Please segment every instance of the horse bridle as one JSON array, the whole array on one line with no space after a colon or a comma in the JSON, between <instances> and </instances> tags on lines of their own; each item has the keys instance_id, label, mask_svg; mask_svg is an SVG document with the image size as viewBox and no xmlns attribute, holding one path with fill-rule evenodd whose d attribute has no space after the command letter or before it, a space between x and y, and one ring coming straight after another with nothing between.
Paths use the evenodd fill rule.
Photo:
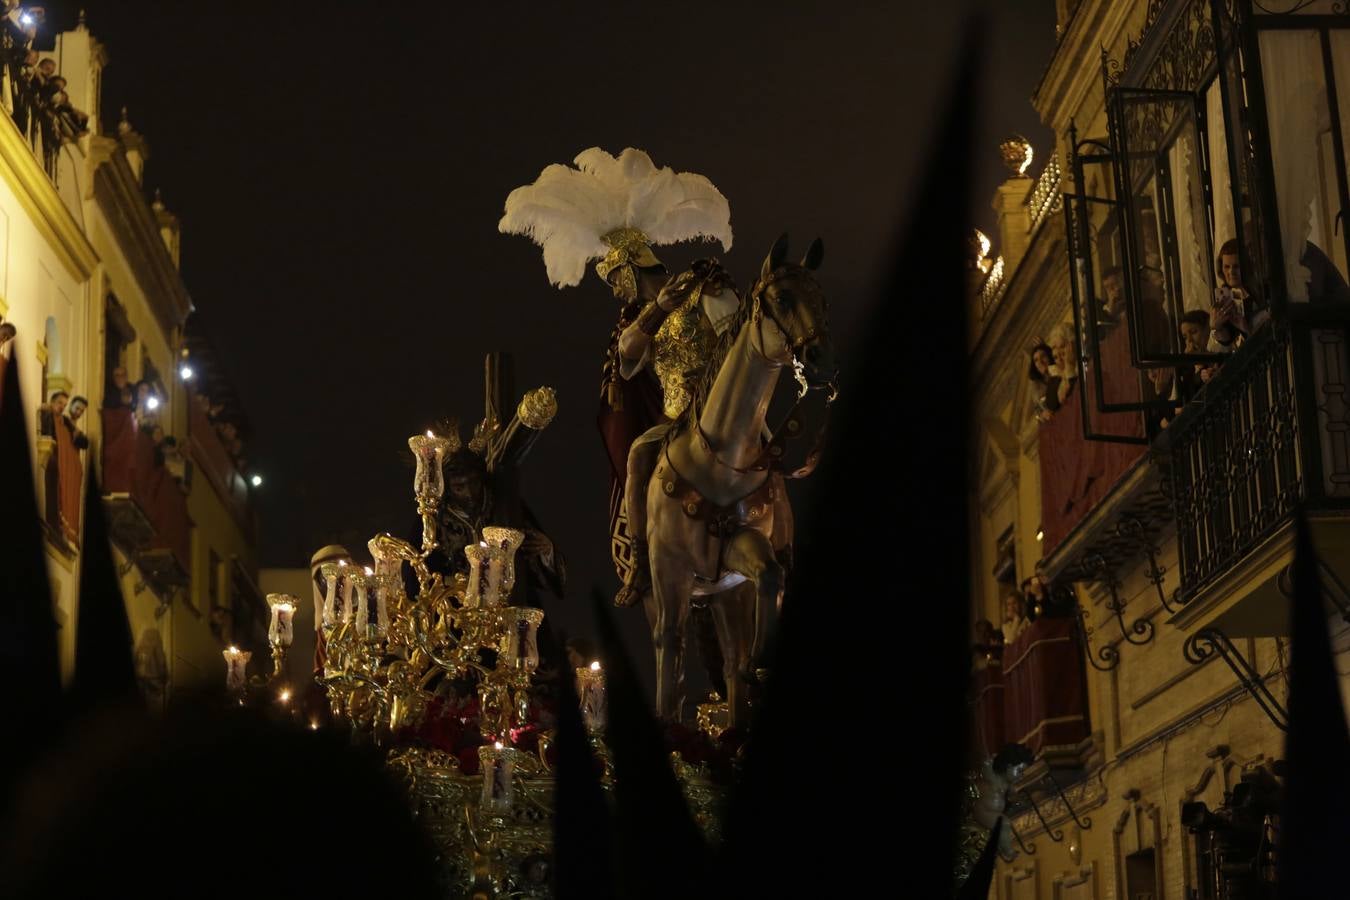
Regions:
<instances>
[{"instance_id":1,"label":"horse bridle","mask_svg":"<svg viewBox=\"0 0 1350 900\"><path fill-rule=\"evenodd\" d=\"M837 379L813 386L805 379L804 366L799 357L799 352L819 335L818 328L814 326L794 341L792 334L778 319L763 298L763 292L777 277L788 272L787 267L780 267L757 280L750 293L752 306L751 322L759 333L761 346L753 349L762 359L778 364L763 352L762 320L766 317L777 327L787 341L794 377L799 385L796 401L761 452L749 466L741 467L723 460L714 448L696 416L694 422L700 443L717 464L742 474L782 467L782 459L787 441L801 435L800 410L809 392L828 389L827 408L838 397ZM808 458L808 465L784 478L801 478L813 471L824 431L823 423L815 436L815 448Z\"/></svg>"}]
</instances>

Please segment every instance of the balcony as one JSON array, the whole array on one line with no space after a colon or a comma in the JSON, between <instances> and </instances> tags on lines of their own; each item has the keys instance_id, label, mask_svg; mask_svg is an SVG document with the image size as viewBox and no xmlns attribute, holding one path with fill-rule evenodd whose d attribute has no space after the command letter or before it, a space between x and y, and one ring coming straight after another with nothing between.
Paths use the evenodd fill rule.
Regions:
<instances>
[{"instance_id":1,"label":"balcony","mask_svg":"<svg viewBox=\"0 0 1350 900\"><path fill-rule=\"evenodd\" d=\"M222 442L207 414L195 400L195 394L189 406L189 441L190 453L198 471L203 474L246 537L253 534L253 520L248 485L229 452Z\"/></svg>"},{"instance_id":2,"label":"balcony","mask_svg":"<svg viewBox=\"0 0 1350 900\"><path fill-rule=\"evenodd\" d=\"M191 569L190 546L190 523L185 496L178 482L165 467L149 434L139 429L133 412L128 409L104 409L102 413L104 438L103 442L104 498L113 539L141 571L143 582L162 596L187 584Z\"/></svg>"},{"instance_id":3,"label":"balcony","mask_svg":"<svg viewBox=\"0 0 1350 900\"><path fill-rule=\"evenodd\" d=\"M1293 320L1258 333L1206 389L1204 402L1187 409L1164 435L1170 458L1171 489L1175 497L1180 585L1176 598L1185 606L1172 620L1181 627L1217 626L1231 637L1284 635L1289 605L1281 577L1292 560L1292 518L1300 506L1307 514L1315 547L1332 574L1343 582L1350 580L1350 357L1347 347L1350 310L1309 307Z\"/></svg>"}]
</instances>

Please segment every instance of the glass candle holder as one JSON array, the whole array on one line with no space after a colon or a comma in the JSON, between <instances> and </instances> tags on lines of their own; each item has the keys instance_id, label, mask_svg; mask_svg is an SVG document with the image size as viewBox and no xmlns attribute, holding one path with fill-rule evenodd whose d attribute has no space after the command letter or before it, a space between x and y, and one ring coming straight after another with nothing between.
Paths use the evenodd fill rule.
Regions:
<instances>
[{"instance_id":1,"label":"glass candle holder","mask_svg":"<svg viewBox=\"0 0 1350 900\"><path fill-rule=\"evenodd\" d=\"M508 667L533 673L539 664L538 629L544 617L544 610L528 607L506 607L501 614L502 633L499 645L499 652L502 660Z\"/></svg>"},{"instance_id":2,"label":"glass candle holder","mask_svg":"<svg viewBox=\"0 0 1350 900\"><path fill-rule=\"evenodd\" d=\"M226 677L226 689L233 693L243 693L247 687L247 668L251 655L251 651L244 651L235 646L229 646L222 652L227 666Z\"/></svg>"},{"instance_id":3,"label":"glass candle holder","mask_svg":"<svg viewBox=\"0 0 1350 900\"><path fill-rule=\"evenodd\" d=\"M368 636L370 629L369 595L374 583L374 571L369 567L365 567L362 573L353 575L354 582L355 602L354 620L357 637L364 638Z\"/></svg>"},{"instance_id":4,"label":"glass candle holder","mask_svg":"<svg viewBox=\"0 0 1350 900\"><path fill-rule=\"evenodd\" d=\"M469 564L468 580L465 589L464 604L465 608L477 608L482 603L482 591L484 582L483 573L483 565L488 557L488 546L484 543L466 545L464 552Z\"/></svg>"},{"instance_id":5,"label":"glass candle holder","mask_svg":"<svg viewBox=\"0 0 1350 900\"><path fill-rule=\"evenodd\" d=\"M275 648L288 648L292 645L294 636L293 625L294 616L299 604L298 598L293 595L284 593L269 593L266 598L271 614L268 636L270 645Z\"/></svg>"},{"instance_id":6,"label":"glass candle holder","mask_svg":"<svg viewBox=\"0 0 1350 900\"><path fill-rule=\"evenodd\" d=\"M450 439L438 436L429 431L424 434L415 435L409 438L408 443L414 455L416 466L414 481L414 492L416 497L440 499L444 490L443 462L450 445Z\"/></svg>"},{"instance_id":7,"label":"glass candle holder","mask_svg":"<svg viewBox=\"0 0 1350 900\"><path fill-rule=\"evenodd\" d=\"M598 661L593 661L589 666L576 668L576 683L581 712L586 729L593 734L604 729L607 719L607 699L604 673Z\"/></svg>"},{"instance_id":8,"label":"glass candle holder","mask_svg":"<svg viewBox=\"0 0 1350 900\"><path fill-rule=\"evenodd\" d=\"M508 816L512 810L514 798L514 770L518 751L498 741L491 745L484 745L479 748L480 767L483 780L480 809L484 814L496 816Z\"/></svg>"},{"instance_id":9,"label":"glass candle holder","mask_svg":"<svg viewBox=\"0 0 1350 900\"><path fill-rule=\"evenodd\" d=\"M501 550L502 567L498 592L503 601L511 595L515 581L515 573L514 564L515 556L524 539L524 534L520 530L499 526L485 526L482 531L483 542L490 548Z\"/></svg>"},{"instance_id":10,"label":"glass candle holder","mask_svg":"<svg viewBox=\"0 0 1350 900\"><path fill-rule=\"evenodd\" d=\"M321 606L316 609L316 618L325 632L331 630L338 622L338 588L340 577L343 567L335 562L321 564L320 572L326 586Z\"/></svg>"},{"instance_id":11,"label":"glass candle holder","mask_svg":"<svg viewBox=\"0 0 1350 900\"><path fill-rule=\"evenodd\" d=\"M480 605L487 608L495 608L503 605L509 592L504 589L507 567L504 548L488 545L483 551L485 559L483 576L480 580L483 585Z\"/></svg>"}]
</instances>

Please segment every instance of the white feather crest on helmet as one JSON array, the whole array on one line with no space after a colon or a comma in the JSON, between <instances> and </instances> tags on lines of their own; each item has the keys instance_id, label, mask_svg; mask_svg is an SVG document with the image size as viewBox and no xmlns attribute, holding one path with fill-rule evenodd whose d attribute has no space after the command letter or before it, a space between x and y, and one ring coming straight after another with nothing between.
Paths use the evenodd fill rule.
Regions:
<instances>
[{"instance_id":1,"label":"white feather crest on helmet","mask_svg":"<svg viewBox=\"0 0 1350 900\"><path fill-rule=\"evenodd\" d=\"M589 148L574 158L576 168L560 164L548 165L534 183L514 189L506 199L505 212L498 226L500 233L527 235L542 247L548 276L554 287L575 286L583 279L587 263L605 257L613 247L606 237L626 230L639 232L653 246L698 239L717 240L726 251L733 245L728 201L705 176L687 172L677 173L669 167L658 168L646 152L628 147L616 157L599 148Z\"/></svg>"}]
</instances>

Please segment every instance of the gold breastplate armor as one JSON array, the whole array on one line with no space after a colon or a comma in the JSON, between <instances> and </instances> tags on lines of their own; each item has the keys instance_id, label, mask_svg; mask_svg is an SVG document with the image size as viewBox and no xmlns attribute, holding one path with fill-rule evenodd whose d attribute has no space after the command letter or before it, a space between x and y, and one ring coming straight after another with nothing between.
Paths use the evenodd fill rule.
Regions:
<instances>
[{"instance_id":1,"label":"gold breastplate armor","mask_svg":"<svg viewBox=\"0 0 1350 900\"><path fill-rule=\"evenodd\" d=\"M708 364L716 339L714 329L703 312L701 290L694 290L688 300L667 317L658 330L653 341L654 368L663 390L663 411L668 418L674 419L683 413L692 400L692 382L701 375Z\"/></svg>"}]
</instances>

